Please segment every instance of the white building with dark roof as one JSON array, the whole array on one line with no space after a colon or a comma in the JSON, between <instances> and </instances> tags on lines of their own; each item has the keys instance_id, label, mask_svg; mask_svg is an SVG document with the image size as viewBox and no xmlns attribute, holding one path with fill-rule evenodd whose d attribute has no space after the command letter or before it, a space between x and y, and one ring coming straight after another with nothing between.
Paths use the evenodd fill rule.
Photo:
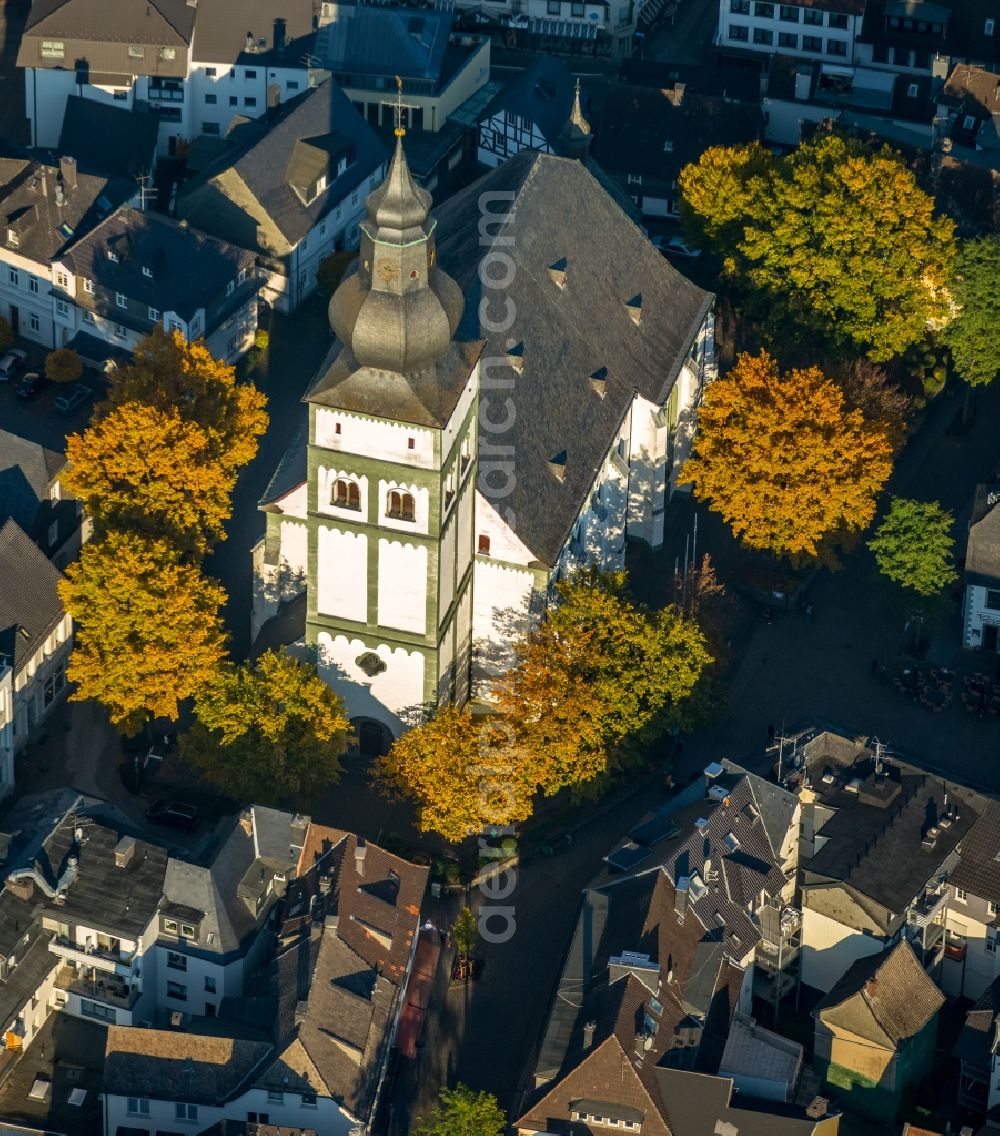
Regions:
<instances>
[{"instance_id":1,"label":"white building with dark roof","mask_svg":"<svg viewBox=\"0 0 1000 1136\"><path fill-rule=\"evenodd\" d=\"M964 572L965 591L963 605L963 644L966 648L983 650L995 654L1000 652L1000 485L981 484L977 487L969 529Z\"/></svg>"},{"instance_id":2,"label":"white building with dark roof","mask_svg":"<svg viewBox=\"0 0 1000 1136\"><path fill-rule=\"evenodd\" d=\"M531 152L522 153L429 213L429 196L414 184L400 146L384 184L369 197L357 272L346 277L329 305L337 343L306 396L310 426L304 464L299 443L264 500L268 532L255 556L259 573L257 626L288 596L287 583L307 582L306 644L318 648L319 664L342 695L355 722L396 737L421 706L469 698L475 683L505 664L504 646L546 605L550 583L586 564L622 568L627 537L662 544L665 506L688 449L702 390L715 374L713 298L672 269L582 163ZM506 266L494 293L485 282L493 264Z\"/></svg>"},{"instance_id":3,"label":"white building with dark roof","mask_svg":"<svg viewBox=\"0 0 1000 1136\"><path fill-rule=\"evenodd\" d=\"M857 43L865 13L865 0L800 0L796 3L783 4L769 0L719 0L719 23L716 43L721 51L743 57L771 56L778 52L802 58L822 58L832 65L852 65L857 59Z\"/></svg>"}]
</instances>

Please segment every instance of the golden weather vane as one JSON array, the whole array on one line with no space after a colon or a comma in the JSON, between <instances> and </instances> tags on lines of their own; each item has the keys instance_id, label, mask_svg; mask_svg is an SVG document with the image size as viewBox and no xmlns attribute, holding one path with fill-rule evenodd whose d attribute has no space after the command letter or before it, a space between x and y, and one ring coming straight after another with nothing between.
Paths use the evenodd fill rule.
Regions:
<instances>
[{"instance_id":1,"label":"golden weather vane","mask_svg":"<svg viewBox=\"0 0 1000 1136\"><path fill-rule=\"evenodd\" d=\"M403 82L400 76L396 74L397 96L395 110L395 136L400 138L406 135L406 130L403 124L403 110L404 108L402 100L403 90Z\"/></svg>"}]
</instances>

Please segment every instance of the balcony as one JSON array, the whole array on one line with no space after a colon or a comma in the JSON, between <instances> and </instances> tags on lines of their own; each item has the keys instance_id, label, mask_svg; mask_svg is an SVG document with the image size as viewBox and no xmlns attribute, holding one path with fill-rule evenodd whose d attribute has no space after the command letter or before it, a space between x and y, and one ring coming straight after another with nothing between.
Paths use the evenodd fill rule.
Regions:
<instances>
[{"instance_id":1,"label":"balcony","mask_svg":"<svg viewBox=\"0 0 1000 1136\"><path fill-rule=\"evenodd\" d=\"M184 92L183 85L177 81L158 84L155 80L151 80L148 89L148 98L169 102L184 102Z\"/></svg>"},{"instance_id":2,"label":"balcony","mask_svg":"<svg viewBox=\"0 0 1000 1136\"><path fill-rule=\"evenodd\" d=\"M919 927L925 927L938 921L938 918L942 916L947 902L947 889L943 888L936 892L927 893L910 908L907 921Z\"/></svg>"},{"instance_id":3,"label":"balcony","mask_svg":"<svg viewBox=\"0 0 1000 1136\"><path fill-rule=\"evenodd\" d=\"M119 948L102 948L95 945L84 946L63 936L54 936L49 943L49 950L60 958L110 974L127 977L132 973L132 964L135 952L123 951Z\"/></svg>"},{"instance_id":4,"label":"balcony","mask_svg":"<svg viewBox=\"0 0 1000 1136\"><path fill-rule=\"evenodd\" d=\"M101 978L96 971L82 974L73 967L68 965L60 968L56 975L55 988L124 1009L131 1009L139 995L138 989L118 980Z\"/></svg>"}]
</instances>

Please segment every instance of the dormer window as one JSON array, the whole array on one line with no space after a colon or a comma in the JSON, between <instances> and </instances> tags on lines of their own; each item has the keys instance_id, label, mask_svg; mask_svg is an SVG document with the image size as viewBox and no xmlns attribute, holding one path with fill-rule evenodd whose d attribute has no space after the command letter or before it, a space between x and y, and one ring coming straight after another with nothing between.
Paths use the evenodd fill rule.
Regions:
<instances>
[{"instance_id":1,"label":"dormer window","mask_svg":"<svg viewBox=\"0 0 1000 1136\"><path fill-rule=\"evenodd\" d=\"M128 45L128 57L134 59L144 59L144 48L140 45Z\"/></svg>"},{"instance_id":2,"label":"dormer window","mask_svg":"<svg viewBox=\"0 0 1000 1136\"><path fill-rule=\"evenodd\" d=\"M95 292L95 286L94 281L88 278L83 278L83 289L85 293L93 295Z\"/></svg>"},{"instance_id":3,"label":"dormer window","mask_svg":"<svg viewBox=\"0 0 1000 1136\"><path fill-rule=\"evenodd\" d=\"M19 244L19 240L17 232L13 228L8 228L7 233L7 241L10 246L16 248Z\"/></svg>"},{"instance_id":4,"label":"dormer window","mask_svg":"<svg viewBox=\"0 0 1000 1136\"><path fill-rule=\"evenodd\" d=\"M235 281L228 281L226 288L226 297L233 295L235 288Z\"/></svg>"},{"instance_id":5,"label":"dormer window","mask_svg":"<svg viewBox=\"0 0 1000 1136\"><path fill-rule=\"evenodd\" d=\"M182 923L180 926L180 931L181 937L192 940L197 937L196 927L192 924Z\"/></svg>"},{"instance_id":6,"label":"dormer window","mask_svg":"<svg viewBox=\"0 0 1000 1136\"><path fill-rule=\"evenodd\" d=\"M334 483L331 501L334 507L353 510L360 510L360 486L356 481L346 478L338 478Z\"/></svg>"},{"instance_id":7,"label":"dormer window","mask_svg":"<svg viewBox=\"0 0 1000 1136\"><path fill-rule=\"evenodd\" d=\"M247 270L244 268L239 270L237 281L238 284L242 284L246 280L247 276Z\"/></svg>"},{"instance_id":8,"label":"dormer window","mask_svg":"<svg viewBox=\"0 0 1000 1136\"><path fill-rule=\"evenodd\" d=\"M315 187L315 196L317 196L323 192L324 192L328 184L326 175L325 174L318 177Z\"/></svg>"},{"instance_id":9,"label":"dormer window","mask_svg":"<svg viewBox=\"0 0 1000 1136\"><path fill-rule=\"evenodd\" d=\"M142 271L143 276L152 279L153 275L152 269L146 266L143 266Z\"/></svg>"},{"instance_id":10,"label":"dormer window","mask_svg":"<svg viewBox=\"0 0 1000 1136\"><path fill-rule=\"evenodd\" d=\"M115 263L118 263L119 259L117 255L110 247L107 251L107 259Z\"/></svg>"},{"instance_id":11,"label":"dormer window","mask_svg":"<svg viewBox=\"0 0 1000 1136\"><path fill-rule=\"evenodd\" d=\"M667 153L672 153L674 148L672 139L665 139L663 146L663 151Z\"/></svg>"},{"instance_id":12,"label":"dormer window","mask_svg":"<svg viewBox=\"0 0 1000 1136\"><path fill-rule=\"evenodd\" d=\"M391 490L388 494L387 499L386 516L391 519L409 522L415 522L415 500L411 493L401 490Z\"/></svg>"}]
</instances>

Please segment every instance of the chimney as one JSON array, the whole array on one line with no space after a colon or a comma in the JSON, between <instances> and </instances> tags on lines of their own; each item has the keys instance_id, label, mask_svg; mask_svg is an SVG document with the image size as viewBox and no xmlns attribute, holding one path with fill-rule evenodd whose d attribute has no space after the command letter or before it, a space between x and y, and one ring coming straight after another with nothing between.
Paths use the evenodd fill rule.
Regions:
<instances>
[{"instance_id":1,"label":"chimney","mask_svg":"<svg viewBox=\"0 0 1000 1136\"><path fill-rule=\"evenodd\" d=\"M596 1021L589 1021L584 1025L583 1034L583 1049L586 1050L592 1046L594 1036L596 1029Z\"/></svg>"},{"instance_id":2,"label":"chimney","mask_svg":"<svg viewBox=\"0 0 1000 1136\"><path fill-rule=\"evenodd\" d=\"M812 65L802 65L796 68L795 77L794 94L795 99L803 101L808 100L811 94L812 78Z\"/></svg>"},{"instance_id":3,"label":"chimney","mask_svg":"<svg viewBox=\"0 0 1000 1136\"><path fill-rule=\"evenodd\" d=\"M240 825L247 836L252 837L254 832L254 825L252 809L246 809L240 817Z\"/></svg>"},{"instance_id":4,"label":"chimney","mask_svg":"<svg viewBox=\"0 0 1000 1136\"><path fill-rule=\"evenodd\" d=\"M134 837L126 836L121 839L116 846L114 851L115 855L115 863L117 868L123 869L129 865L134 857L136 848L136 841Z\"/></svg>"},{"instance_id":5,"label":"chimney","mask_svg":"<svg viewBox=\"0 0 1000 1136\"><path fill-rule=\"evenodd\" d=\"M73 157L66 156L59 158L59 167L62 177L64 187L70 189L76 188L77 184L77 165L76 161Z\"/></svg>"},{"instance_id":6,"label":"chimney","mask_svg":"<svg viewBox=\"0 0 1000 1136\"><path fill-rule=\"evenodd\" d=\"M21 900L30 900L33 893L33 885L30 878L14 880L8 877L5 881L5 887Z\"/></svg>"},{"instance_id":7,"label":"chimney","mask_svg":"<svg viewBox=\"0 0 1000 1136\"><path fill-rule=\"evenodd\" d=\"M675 81L673 85L671 102L674 107L681 107L686 88L686 83Z\"/></svg>"},{"instance_id":8,"label":"chimney","mask_svg":"<svg viewBox=\"0 0 1000 1136\"><path fill-rule=\"evenodd\" d=\"M815 1096L805 1110L808 1118L817 1120L822 1118L826 1115L828 1107L828 1103L827 1099L821 1096Z\"/></svg>"},{"instance_id":9,"label":"chimney","mask_svg":"<svg viewBox=\"0 0 1000 1136\"><path fill-rule=\"evenodd\" d=\"M274 20L273 29L273 46L274 50L279 51L284 48L286 40L286 23L285 19L279 17Z\"/></svg>"},{"instance_id":10,"label":"chimney","mask_svg":"<svg viewBox=\"0 0 1000 1136\"><path fill-rule=\"evenodd\" d=\"M247 52L254 52L254 37L252 31L246 32L245 48Z\"/></svg>"},{"instance_id":11,"label":"chimney","mask_svg":"<svg viewBox=\"0 0 1000 1136\"><path fill-rule=\"evenodd\" d=\"M358 876L364 876L364 867L367 850L366 839L359 836L357 839L355 851L355 866Z\"/></svg>"},{"instance_id":12,"label":"chimney","mask_svg":"<svg viewBox=\"0 0 1000 1136\"><path fill-rule=\"evenodd\" d=\"M865 993L868 998L871 999L876 997L878 992L877 981L874 979L868 979L865 984Z\"/></svg>"}]
</instances>

